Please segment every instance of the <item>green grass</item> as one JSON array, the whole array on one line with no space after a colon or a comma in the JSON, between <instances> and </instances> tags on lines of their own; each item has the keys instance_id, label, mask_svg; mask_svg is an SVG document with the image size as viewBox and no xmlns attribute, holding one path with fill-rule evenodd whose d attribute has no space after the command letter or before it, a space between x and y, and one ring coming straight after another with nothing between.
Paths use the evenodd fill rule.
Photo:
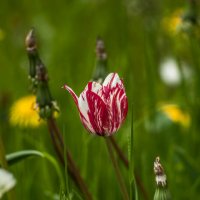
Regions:
<instances>
[{"instance_id":1,"label":"green grass","mask_svg":"<svg viewBox=\"0 0 200 200\"><path fill-rule=\"evenodd\" d=\"M165 16L170 16L177 8L187 9L187 1L177 0L173 2L169 0L159 1L154 0L148 1L132 0L122 1L94 1L90 0L68 1L39 1L29 2L24 0L19 2L11 1L0 1L0 31L5 35L0 38L0 132L4 143L6 154L28 149L44 152L52 156L51 161L57 163L62 171L63 178L67 183L67 194L72 192L75 199L81 199L81 194L70 177L65 172L56 156L48 130L45 125L35 129L14 127L9 122L9 114L12 103L22 96L29 94L28 69L28 60L24 44L25 36L31 27L35 27L39 45L40 55L47 67L50 80L49 84L53 97L57 101L61 111L57 123L64 135L66 148L69 148L78 167L91 193L95 200L117 200L122 198L113 167L102 137L94 137L87 133L80 121L76 107L70 95L60 88L66 83L79 95L93 75L95 63L95 44L97 36L101 36L104 40L108 56L108 68L110 72L118 72L124 81L129 103L129 111L125 123L114 137L126 156L128 158L128 138L131 132L131 105L133 109L133 150L134 168L144 187L149 199L153 199L155 188L155 183L153 171L153 163L156 156L160 156L163 165L168 178L169 189L173 199L200 199L200 159L199 155L200 131L199 119L200 107L199 88L200 84L200 38L190 33L176 36L170 35L163 29L162 21ZM59 195L61 188L61 182L54 166L45 159L38 157L31 157L9 167L9 171L13 173L17 180L17 184L13 192L17 200L39 200L52 199L55 194ZM159 75L160 63L167 57L172 57L179 63L179 68L183 69L183 63L187 64L192 72L192 78L188 81L183 78L179 86L167 86L161 79ZM191 116L190 128L184 128L179 123L174 123L157 111L160 102L178 104ZM129 180L131 175L118 158L119 166L129 192ZM138 187L138 199L144 199L142 192ZM197 11L199 11L199 4L196 5ZM3 199L7 199L6 194Z\"/></svg>"}]
</instances>

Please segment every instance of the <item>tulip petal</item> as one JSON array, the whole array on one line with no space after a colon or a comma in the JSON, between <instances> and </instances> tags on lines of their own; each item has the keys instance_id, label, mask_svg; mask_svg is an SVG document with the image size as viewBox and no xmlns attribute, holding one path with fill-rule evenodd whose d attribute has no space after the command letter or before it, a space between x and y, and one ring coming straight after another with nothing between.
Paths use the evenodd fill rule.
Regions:
<instances>
[{"instance_id":1,"label":"tulip petal","mask_svg":"<svg viewBox=\"0 0 200 200\"><path fill-rule=\"evenodd\" d=\"M123 90L119 89L118 89L114 95L113 95L111 100L112 120L112 128L111 132L116 132L120 127L122 123L126 117L128 109L128 103L127 98Z\"/></svg>"},{"instance_id":2,"label":"tulip petal","mask_svg":"<svg viewBox=\"0 0 200 200\"><path fill-rule=\"evenodd\" d=\"M88 100L89 110L88 115L93 128L94 128L97 134L102 135L106 135L108 131L109 124L108 115L109 117L107 107L103 100L96 94L94 92L90 92L88 91L86 95L87 95L87 102Z\"/></svg>"},{"instance_id":3,"label":"tulip petal","mask_svg":"<svg viewBox=\"0 0 200 200\"><path fill-rule=\"evenodd\" d=\"M89 82L87 85L85 90L91 91L99 95L100 93L101 95L102 89L102 85L97 82Z\"/></svg>"},{"instance_id":4,"label":"tulip petal","mask_svg":"<svg viewBox=\"0 0 200 200\"><path fill-rule=\"evenodd\" d=\"M89 119L88 112L89 112L89 108L86 96L86 90L84 90L81 94L78 100L78 104L80 115L81 120L84 126L89 132L94 133L95 133L95 131L92 126Z\"/></svg>"},{"instance_id":5,"label":"tulip petal","mask_svg":"<svg viewBox=\"0 0 200 200\"><path fill-rule=\"evenodd\" d=\"M107 108L105 104L98 94L90 90L87 90L82 93L79 99L79 109L81 113L81 119L85 127L92 133L94 133L100 135L105 135L107 132L109 124ZM88 85L89 87L90 89L90 85Z\"/></svg>"},{"instance_id":6,"label":"tulip petal","mask_svg":"<svg viewBox=\"0 0 200 200\"><path fill-rule=\"evenodd\" d=\"M69 87L69 86L65 85L62 87L69 92L73 98L74 101L77 106L78 106L78 98L74 91Z\"/></svg>"},{"instance_id":7,"label":"tulip petal","mask_svg":"<svg viewBox=\"0 0 200 200\"><path fill-rule=\"evenodd\" d=\"M111 134L115 132L119 129L127 114L128 108L128 103L126 95L124 86L122 81L116 73L110 73L106 78L103 84L103 92L102 97L107 106L107 110L109 110L109 116L110 121L109 134Z\"/></svg>"},{"instance_id":8,"label":"tulip petal","mask_svg":"<svg viewBox=\"0 0 200 200\"><path fill-rule=\"evenodd\" d=\"M95 93L99 93L99 92L102 88L102 87L99 83L95 82L89 82L82 93L81 94L78 100L78 104L80 115L81 120L83 124L88 131L92 133L95 133L95 131L92 126L90 122L88 114L89 108L87 100L86 93L89 91L91 91Z\"/></svg>"},{"instance_id":9,"label":"tulip petal","mask_svg":"<svg viewBox=\"0 0 200 200\"><path fill-rule=\"evenodd\" d=\"M125 119L127 114L128 108L128 102L124 87L123 82L119 77L117 73L110 73L106 78L102 85L96 82L89 82L82 93L81 93L79 99L71 88L65 85L64 88L69 91L73 98L78 108L81 120L84 126L89 132L102 136L109 136L116 132L120 127L122 123Z\"/></svg>"},{"instance_id":10,"label":"tulip petal","mask_svg":"<svg viewBox=\"0 0 200 200\"><path fill-rule=\"evenodd\" d=\"M64 86L63 88L67 90L71 95L73 98L75 103L78 108L81 120L86 129L91 132L94 132L93 128L90 125L89 120L87 116L87 112L86 111L88 110L88 106L86 101L84 100L87 99L82 97L85 95L83 95L85 92L82 93L78 99L77 95L75 93L69 86L65 85Z\"/></svg>"},{"instance_id":11,"label":"tulip petal","mask_svg":"<svg viewBox=\"0 0 200 200\"><path fill-rule=\"evenodd\" d=\"M108 86L109 88L113 88L114 87L118 84L120 84L121 86L122 82L117 73L110 73L105 79L103 83L103 86Z\"/></svg>"},{"instance_id":12,"label":"tulip petal","mask_svg":"<svg viewBox=\"0 0 200 200\"><path fill-rule=\"evenodd\" d=\"M109 116L110 124L108 133L111 135L111 134L115 132L119 129L127 114L128 108L128 104L126 95L124 89L122 89L122 88L118 86L109 91L105 100L107 103L107 109L109 112Z\"/></svg>"}]
</instances>

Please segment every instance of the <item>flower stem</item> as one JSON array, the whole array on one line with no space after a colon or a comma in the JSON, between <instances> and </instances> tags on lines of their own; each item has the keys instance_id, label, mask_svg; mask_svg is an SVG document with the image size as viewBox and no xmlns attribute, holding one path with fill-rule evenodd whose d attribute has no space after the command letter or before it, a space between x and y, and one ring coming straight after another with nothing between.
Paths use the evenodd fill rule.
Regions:
<instances>
[{"instance_id":1,"label":"flower stem","mask_svg":"<svg viewBox=\"0 0 200 200\"><path fill-rule=\"evenodd\" d=\"M48 126L48 128L52 141L55 151L61 163L64 164L63 151L62 153L61 145L59 145L59 143L55 133L55 131L52 125L51 119L50 118L47 122Z\"/></svg>"},{"instance_id":2,"label":"flower stem","mask_svg":"<svg viewBox=\"0 0 200 200\"><path fill-rule=\"evenodd\" d=\"M65 165L64 156L64 145L63 141L62 136L58 127L56 123L54 118L50 117L47 121L48 126L52 141L56 152L62 164ZM82 177L81 176L79 171L75 163L72 158L71 154L67 149L66 152L67 158L67 162L68 166L67 167L70 174L74 180L79 189L81 190L86 200L91 200L93 199Z\"/></svg>"},{"instance_id":3,"label":"flower stem","mask_svg":"<svg viewBox=\"0 0 200 200\"><path fill-rule=\"evenodd\" d=\"M104 139L106 140L106 143L110 158L112 162L113 166L115 170L116 175L118 180L119 186L120 184L120 189L123 196L123 199L125 200L129 200L129 196L124 182L122 176L121 172L120 171L119 167L114 155L112 148L111 144L112 146L112 144L109 138Z\"/></svg>"},{"instance_id":4,"label":"flower stem","mask_svg":"<svg viewBox=\"0 0 200 200\"><path fill-rule=\"evenodd\" d=\"M112 136L108 138L110 139L110 141L113 146L114 149L121 160L126 167L128 170L129 168L129 162L125 155L124 154L122 150L117 143L114 137ZM144 186L142 181L141 180L139 176L136 172L134 172L134 176L135 176L136 183L142 194L144 199L147 200L149 200L149 198L146 190Z\"/></svg>"},{"instance_id":5,"label":"flower stem","mask_svg":"<svg viewBox=\"0 0 200 200\"><path fill-rule=\"evenodd\" d=\"M119 157L122 161L126 167L127 168L129 168L129 162L127 158L125 156L121 149L118 145L113 136L111 136L110 139L110 141Z\"/></svg>"},{"instance_id":6,"label":"flower stem","mask_svg":"<svg viewBox=\"0 0 200 200\"><path fill-rule=\"evenodd\" d=\"M131 130L130 132L128 146L129 146L128 150L129 148L129 164L130 162L129 171L129 180L130 192L130 196L132 200L133 197L133 189L134 187L135 196L135 200L138 200L138 193L137 188L135 175L134 170L134 157L133 142L134 138L133 140L133 106L132 104L131 117Z\"/></svg>"},{"instance_id":7,"label":"flower stem","mask_svg":"<svg viewBox=\"0 0 200 200\"><path fill-rule=\"evenodd\" d=\"M0 136L0 166L1 166L6 169L7 169L7 163L5 157L5 153L4 146L1 135Z\"/></svg>"},{"instance_id":8,"label":"flower stem","mask_svg":"<svg viewBox=\"0 0 200 200\"><path fill-rule=\"evenodd\" d=\"M35 34L34 29L31 29L27 35L25 41L26 48L28 56L30 62L30 66L29 77L31 78L33 86L33 92L36 92L37 99L36 102L38 104L40 111L40 117L47 120L48 129L57 155L61 163L65 168L65 154L67 157L67 167L70 174L74 180L76 184L82 192L86 200L92 200L92 197L84 181L81 176L79 171L69 151L64 152L65 150L63 139L60 131L56 123L54 118L52 116L54 111L58 109L53 100L48 84L48 74L46 68L41 59L39 55L37 47L37 43Z\"/></svg>"}]
</instances>

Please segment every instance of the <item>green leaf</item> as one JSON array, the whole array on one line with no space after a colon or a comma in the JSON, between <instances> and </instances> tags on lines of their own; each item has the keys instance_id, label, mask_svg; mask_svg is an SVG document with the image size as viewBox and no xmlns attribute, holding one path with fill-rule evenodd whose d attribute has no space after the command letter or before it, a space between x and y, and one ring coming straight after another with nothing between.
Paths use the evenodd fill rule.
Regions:
<instances>
[{"instance_id":1,"label":"green leaf","mask_svg":"<svg viewBox=\"0 0 200 200\"><path fill-rule=\"evenodd\" d=\"M22 150L24 151L20 151L16 152L6 155L6 159L9 165L12 165L20 161L30 157L35 156L44 157L44 154L38 151L34 150Z\"/></svg>"},{"instance_id":2,"label":"green leaf","mask_svg":"<svg viewBox=\"0 0 200 200\"><path fill-rule=\"evenodd\" d=\"M44 158L50 162L54 167L55 171L56 171L58 176L60 180L60 181L62 188L64 184L63 177L62 173L58 164L55 158L49 154L45 152L42 152L34 150L22 150L24 151L20 151L16 152L6 155L6 159L9 165L11 165L21 161L27 158L34 156L36 156Z\"/></svg>"}]
</instances>

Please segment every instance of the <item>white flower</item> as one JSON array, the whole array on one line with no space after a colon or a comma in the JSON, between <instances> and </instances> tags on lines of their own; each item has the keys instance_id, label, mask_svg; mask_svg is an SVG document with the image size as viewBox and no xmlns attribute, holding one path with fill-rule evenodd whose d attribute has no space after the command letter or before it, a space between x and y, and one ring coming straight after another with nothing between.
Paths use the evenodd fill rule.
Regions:
<instances>
[{"instance_id":1,"label":"white flower","mask_svg":"<svg viewBox=\"0 0 200 200\"><path fill-rule=\"evenodd\" d=\"M191 77L191 71L188 67L188 66L184 64L180 67L182 67L182 75L176 61L172 58L168 58L163 61L162 62L160 66L160 76L163 82L167 85L172 86L176 86L180 84L182 78L187 79Z\"/></svg>"},{"instance_id":2,"label":"white flower","mask_svg":"<svg viewBox=\"0 0 200 200\"><path fill-rule=\"evenodd\" d=\"M0 200L1 198L5 192L9 191L11 189L15 186L16 182L16 180L13 175L9 172L1 168L0 169Z\"/></svg>"}]
</instances>

